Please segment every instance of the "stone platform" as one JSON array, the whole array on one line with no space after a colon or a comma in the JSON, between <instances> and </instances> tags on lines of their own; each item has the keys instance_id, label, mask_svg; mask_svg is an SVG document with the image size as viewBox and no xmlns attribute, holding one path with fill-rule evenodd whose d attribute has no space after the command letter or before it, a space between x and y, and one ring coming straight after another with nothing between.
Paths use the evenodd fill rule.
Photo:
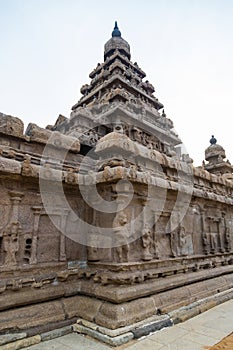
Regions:
<instances>
[{"instance_id":1,"label":"stone platform","mask_svg":"<svg viewBox=\"0 0 233 350\"><path fill-rule=\"evenodd\" d=\"M201 313L196 311L197 317L193 312L193 317L187 320L169 327L165 328L161 331L152 332L147 338L133 339L128 343L116 348L120 350L126 349L129 350L139 350L143 349L148 350L203 350L203 349L214 350L222 350L224 345L226 350L232 350L228 342L226 337L232 332L233 328L232 320L233 314L233 302L232 299L213 307L211 305L208 311ZM72 326L59 328L58 330L36 335L29 338L23 333L16 335L9 334L4 336L0 336L0 345L2 350L10 350L23 348L26 350L45 350L49 349L64 350L77 350L75 349L84 350L90 349L99 350L110 350L112 346L92 340L88 337L72 332Z\"/></svg>"}]
</instances>

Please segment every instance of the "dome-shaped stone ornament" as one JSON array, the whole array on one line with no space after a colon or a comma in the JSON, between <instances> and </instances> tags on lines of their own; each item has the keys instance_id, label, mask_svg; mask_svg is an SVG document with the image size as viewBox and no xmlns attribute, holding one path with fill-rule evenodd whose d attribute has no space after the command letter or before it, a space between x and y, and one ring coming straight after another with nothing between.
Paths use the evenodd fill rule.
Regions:
<instances>
[{"instance_id":1,"label":"dome-shaped stone ornament","mask_svg":"<svg viewBox=\"0 0 233 350\"><path fill-rule=\"evenodd\" d=\"M226 157L225 150L221 145L217 144L217 139L212 135L211 139L210 140L210 144L211 144L205 151L205 157L206 161L211 161L215 160L215 161L221 157L221 159L225 159Z\"/></svg>"},{"instance_id":2,"label":"dome-shaped stone ornament","mask_svg":"<svg viewBox=\"0 0 233 350\"><path fill-rule=\"evenodd\" d=\"M104 47L104 58L106 59L107 57L112 55L115 51L117 48L120 52L124 53L130 60L131 55L130 54L130 46L126 40L125 40L121 37L121 33L118 27L117 22L115 22L115 26L113 31L112 34L112 38L109 40L107 42Z\"/></svg>"},{"instance_id":3,"label":"dome-shaped stone ornament","mask_svg":"<svg viewBox=\"0 0 233 350\"><path fill-rule=\"evenodd\" d=\"M213 145L217 143L217 140L214 136L213 134L210 140L210 144Z\"/></svg>"}]
</instances>

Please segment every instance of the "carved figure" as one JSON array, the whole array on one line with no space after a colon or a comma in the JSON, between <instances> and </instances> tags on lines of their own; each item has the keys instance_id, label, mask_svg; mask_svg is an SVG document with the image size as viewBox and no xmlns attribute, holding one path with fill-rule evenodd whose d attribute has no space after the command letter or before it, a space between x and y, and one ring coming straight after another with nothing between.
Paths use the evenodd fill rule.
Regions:
<instances>
[{"instance_id":1,"label":"carved figure","mask_svg":"<svg viewBox=\"0 0 233 350\"><path fill-rule=\"evenodd\" d=\"M98 136L97 133L96 133L92 130L90 130L87 135L88 137L88 141L90 146L94 146L98 140Z\"/></svg>"},{"instance_id":2,"label":"carved figure","mask_svg":"<svg viewBox=\"0 0 233 350\"><path fill-rule=\"evenodd\" d=\"M184 256L188 255L193 254L193 244L191 235L186 233L185 227L179 224L177 228L172 232L171 233L171 249L172 255L173 257L180 256Z\"/></svg>"},{"instance_id":3,"label":"carved figure","mask_svg":"<svg viewBox=\"0 0 233 350\"><path fill-rule=\"evenodd\" d=\"M171 252L171 257L176 257L177 255L177 249L178 243L177 230L175 230L171 232L170 235Z\"/></svg>"},{"instance_id":4,"label":"carved figure","mask_svg":"<svg viewBox=\"0 0 233 350\"><path fill-rule=\"evenodd\" d=\"M179 229L179 241L180 255L187 255L188 253L186 247L187 249L187 239L185 229L182 225Z\"/></svg>"},{"instance_id":5,"label":"carved figure","mask_svg":"<svg viewBox=\"0 0 233 350\"><path fill-rule=\"evenodd\" d=\"M18 252L19 248L19 234L21 230L19 222L12 222L6 229L3 233L3 249L6 253L5 260L5 265L15 265L17 264L16 257L16 253Z\"/></svg>"},{"instance_id":6,"label":"carved figure","mask_svg":"<svg viewBox=\"0 0 233 350\"><path fill-rule=\"evenodd\" d=\"M209 254L209 243L208 236L206 232L203 232L202 236L203 244L203 248L204 252L206 255Z\"/></svg>"},{"instance_id":7,"label":"carved figure","mask_svg":"<svg viewBox=\"0 0 233 350\"><path fill-rule=\"evenodd\" d=\"M22 167L22 175L27 176L33 176L33 168L31 164L31 160L28 158L29 159L25 159L23 162Z\"/></svg>"},{"instance_id":8,"label":"carved figure","mask_svg":"<svg viewBox=\"0 0 233 350\"><path fill-rule=\"evenodd\" d=\"M150 251L152 247L153 243L152 231L151 230L148 225L145 225L144 230L143 228L142 239L142 245L144 249L143 250L143 260L151 260L153 257Z\"/></svg>"},{"instance_id":9,"label":"carved figure","mask_svg":"<svg viewBox=\"0 0 233 350\"><path fill-rule=\"evenodd\" d=\"M77 184L77 176L74 172L74 169L70 168L68 168L66 175L66 182L72 184Z\"/></svg>"},{"instance_id":10,"label":"carved figure","mask_svg":"<svg viewBox=\"0 0 233 350\"><path fill-rule=\"evenodd\" d=\"M129 259L129 249L128 238L129 234L128 230L126 226L128 221L127 216L124 212L118 212L114 220L115 241L117 245L116 250L117 257L119 262L128 261Z\"/></svg>"},{"instance_id":11,"label":"carved figure","mask_svg":"<svg viewBox=\"0 0 233 350\"><path fill-rule=\"evenodd\" d=\"M229 252L231 251L231 241L230 232L230 228L228 227L226 227L225 239L226 245L226 251Z\"/></svg>"},{"instance_id":12,"label":"carved figure","mask_svg":"<svg viewBox=\"0 0 233 350\"><path fill-rule=\"evenodd\" d=\"M213 253L217 252L218 243L217 242L217 233L215 233L211 232L210 235L210 241L211 253Z\"/></svg>"}]
</instances>

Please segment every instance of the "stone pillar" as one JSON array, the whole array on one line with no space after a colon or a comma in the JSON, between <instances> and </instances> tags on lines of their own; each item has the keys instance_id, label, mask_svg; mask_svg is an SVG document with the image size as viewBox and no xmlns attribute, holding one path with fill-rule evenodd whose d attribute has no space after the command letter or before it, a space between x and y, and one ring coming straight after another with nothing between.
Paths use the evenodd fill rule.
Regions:
<instances>
[{"instance_id":1,"label":"stone pillar","mask_svg":"<svg viewBox=\"0 0 233 350\"><path fill-rule=\"evenodd\" d=\"M67 218L69 211L69 209L64 209L62 213L61 214L61 223L60 242L60 246L59 261L66 261L66 237L64 233L65 231Z\"/></svg>"},{"instance_id":2,"label":"stone pillar","mask_svg":"<svg viewBox=\"0 0 233 350\"><path fill-rule=\"evenodd\" d=\"M91 228L91 232L88 233L88 237L89 237L87 244L87 260L90 261L99 261L100 259L99 252L99 248L95 245L97 245L97 241L99 238L97 233L98 227L95 225L97 224L96 209L92 208L92 213Z\"/></svg>"},{"instance_id":3,"label":"stone pillar","mask_svg":"<svg viewBox=\"0 0 233 350\"><path fill-rule=\"evenodd\" d=\"M200 210L201 214L201 221L202 233L203 249L204 252L207 256L210 252L209 235L209 231L208 233L206 232L205 215L205 211L203 208Z\"/></svg>"},{"instance_id":4,"label":"stone pillar","mask_svg":"<svg viewBox=\"0 0 233 350\"><path fill-rule=\"evenodd\" d=\"M8 224L7 225L4 229L3 234L3 249L5 253L4 265L8 266L12 266L17 265L17 261L16 256L20 248L19 243L19 238L22 232L21 226L19 222L19 207L21 200L24 195L22 192L12 191L8 191L12 205L12 208Z\"/></svg>"},{"instance_id":5,"label":"stone pillar","mask_svg":"<svg viewBox=\"0 0 233 350\"><path fill-rule=\"evenodd\" d=\"M22 192L12 191L7 192L9 193L12 204L12 209L11 216L9 221L10 223L15 222L15 223L19 221L19 205L24 195Z\"/></svg>"},{"instance_id":6,"label":"stone pillar","mask_svg":"<svg viewBox=\"0 0 233 350\"><path fill-rule=\"evenodd\" d=\"M220 247L220 252L224 253L225 251L225 245L226 229L226 224L225 213L222 213L222 217L219 219L218 226L219 237Z\"/></svg>"},{"instance_id":7,"label":"stone pillar","mask_svg":"<svg viewBox=\"0 0 233 350\"><path fill-rule=\"evenodd\" d=\"M31 255L29 263L32 264L36 264L37 262L37 248L38 232L40 216L42 208L43 207L37 206L32 207L32 208L34 216L33 229L32 238Z\"/></svg>"}]
</instances>

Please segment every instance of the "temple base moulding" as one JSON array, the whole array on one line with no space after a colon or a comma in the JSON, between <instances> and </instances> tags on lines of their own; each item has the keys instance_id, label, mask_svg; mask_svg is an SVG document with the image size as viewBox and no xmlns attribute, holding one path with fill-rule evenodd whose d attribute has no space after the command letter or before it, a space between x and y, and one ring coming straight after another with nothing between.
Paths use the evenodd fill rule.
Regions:
<instances>
[{"instance_id":1,"label":"temple base moulding","mask_svg":"<svg viewBox=\"0 0 233 350\"><path fill-rule=\"evenodd\" d=\"M28 337L35 333L40 334L40 328L44 332L51 330L51 324L54 324L54 328L60 328L64 323L73 324L73 330L80 333L87 334L112 346L117 346L133 339L138 338L165 327L185 320L207 310L212 307L233 298L233 272L223 276L219 276L211 279L192 283L188 285L175 288L148 296L117 304L102 300L93 297L81 295L75 295L24 306L9 310L0 312L0 334L13 333L26 333Z\"/></svg>"}]
</instances>

